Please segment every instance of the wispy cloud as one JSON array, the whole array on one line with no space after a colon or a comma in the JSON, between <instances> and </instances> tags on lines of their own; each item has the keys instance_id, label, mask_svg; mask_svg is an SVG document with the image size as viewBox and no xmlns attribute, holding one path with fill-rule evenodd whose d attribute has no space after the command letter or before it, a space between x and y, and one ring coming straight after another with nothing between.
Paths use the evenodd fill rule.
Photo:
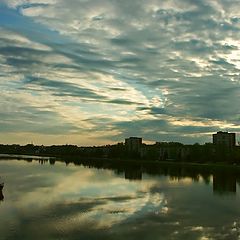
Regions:
<instances>
[{"instance_id":1,"label":"wispy cloud","mask_svg":"<svg viewBox=\"0 0 240 240\"><path fill-rule=\"evenodd\" d=\"M221 129L240 132L240 116L238 101L240 93L239 76L240 61L239 56L240 19L239 10L235 1L220 0L212 1L192 1L188 0L174 1L145 0L137 1L114 1L104 0L100 2L95 0L86 1L76 0L65 1L61 0L4 0L0 7L0 56L1 116L0 130L6 133L21 132L48 134L55 135L54 141L57 135L73 136L73 143L84 144L89 137L94 144L109 141L119 141L129 135L140 135L150 140L168 140L190 142L201 141L209 141L211 133ZM14 141L14 137L9 137L10 141ZM26 121L31 121L30 126Z\"/></svg>"}]
</instances>

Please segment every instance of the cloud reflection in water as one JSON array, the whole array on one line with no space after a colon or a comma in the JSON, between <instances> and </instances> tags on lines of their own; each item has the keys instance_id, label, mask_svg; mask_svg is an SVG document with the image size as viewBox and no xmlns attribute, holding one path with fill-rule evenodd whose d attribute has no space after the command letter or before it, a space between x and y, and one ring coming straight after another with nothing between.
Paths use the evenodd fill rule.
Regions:
<instances>
[{"instance_id":1,"label":"cloud reflection in water","mask_svg":"<svg viewBox=\"0 0 240 240\"><path fill-rule=\"evenodd\" d=\"M41 165L34 161L30 163L23 161L10 160L6 161L0 160L1 175L5 180L6 186L3 191L5 198L0 205L0 218L1 222L0 229L1 235L9 239L79 239L79 235L83 239L135 239L139 238L150 239L199 239L220 239L222 235L226 237L222 239L236 239L240 236L239 219L239 185L235 195L217 195L213 193L212 185L213 177L207 185L200 176L197 182L190 178L183 177L179 179L168 176L143 174L141 181L131 181L124 179L124 174L117 174L110 170L104 170L92 168L86 168L70 164L66 167L64 163L56 162L55 165L45 164Z\"/></svg>"}]
</instances>

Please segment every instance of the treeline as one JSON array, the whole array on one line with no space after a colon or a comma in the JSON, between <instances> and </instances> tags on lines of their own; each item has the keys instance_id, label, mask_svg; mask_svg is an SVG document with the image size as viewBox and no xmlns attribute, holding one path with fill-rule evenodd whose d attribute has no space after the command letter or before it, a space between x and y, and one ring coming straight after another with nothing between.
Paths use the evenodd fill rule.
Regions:
<instances>
[{"instance_id":1,"label":"treeline","mask_svg":"<svg viewBox=\"0 0 240 240\"><path fill-rule=\"evenodd\" d=\"M15 144L11 145L0 145L0 154L9 154L30 155L49 156L69 158L73 157L83 159L100 159L137 160L164 161L191 162L205 163L208 162L226 162L240 164L240 146L230 147L216 145L209 143L202 145L198 144L190 145L184 145L180 143L172 143L161 143L150 145L143 144L140 148L134 151L127 148L125 144L121 143L113 145L86 147L79 147L76 145L64 145L40 146L29 144L23 146Z\"/></svg>"},{"instance_id":2,"label":"treeline","mask_svg":"<svg viewBox=\"0 0 240 240\"><path fill-rule=\"evenodd\" d=\"M125 157L127 153L124 144L108 145L102 146L84 147L80 147L76 145L56 145L48 146L28 144L23 146L16 144L8 145L0 144L0 154L13 154L28 155L51 156L74 156L92 158L110 158L108 157L116 158L120 158Z\"/></svg>"}]
</instances>

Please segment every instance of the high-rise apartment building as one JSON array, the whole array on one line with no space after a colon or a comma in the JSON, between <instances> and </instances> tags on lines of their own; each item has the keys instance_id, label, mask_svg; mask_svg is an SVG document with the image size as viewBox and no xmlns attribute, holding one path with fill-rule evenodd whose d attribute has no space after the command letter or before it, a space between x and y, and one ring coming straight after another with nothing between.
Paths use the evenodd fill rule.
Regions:
<instances>
[{"instance_id":1,"label":"high-rise apartment building","mask_svg":"<svg viewBox=\"0 0 240 240\"><path fill-rule=\"evenodd\" d=\"M131 138L126 138L125 141L125 145L128 151L133 152L140 152L140 151L142 144L142 138L134 137L129 137Z\"/></svg>"},{"instance_id":2,"label":"high-rise apartment building","mask_svg":"<svg viewBox=\"0 0 240 240\"><path fill-rule=\"evenodd\" d=\"M231 147L235 146L236 142L236 135L235 133L231 133L219 131L215 134L213 134L213 144L218 145L226 146L231 148Z\"/></svg>"}]
</instances>

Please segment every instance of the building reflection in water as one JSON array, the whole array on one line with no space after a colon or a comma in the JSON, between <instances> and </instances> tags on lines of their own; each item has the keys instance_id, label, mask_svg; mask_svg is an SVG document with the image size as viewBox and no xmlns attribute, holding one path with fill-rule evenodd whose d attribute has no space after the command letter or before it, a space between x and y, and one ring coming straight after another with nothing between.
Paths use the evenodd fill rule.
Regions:
<instances>
[{"instance_id":1,"label":"building reflection in water","mask_svg":"<svg viewBox=\"0 0 240 240\"><path fill-rule=\"evenodd\" d=\"M236 194L236 176L233 174L221 173L217 173L213 175L213 190L214 194L221 194L219 195L228 194Z\"/></svg>"},{"instance_id":2,"label":"building reflection in water","mask_svg":"<svg viewBox=\"0 0 240 240\"><path fill-rule=\"evenodd\" d=\"M230 172L226 172L222 171L224 172L215 172L212 174L213 178L213 186L212 184L213 193L216 194L221 195L236 194L237 188L237 179L236 174ZM141 168L136 169L132 168L124 169L124 173L125 179L132 180L142 180L142 176L143 172L142 172ZM183 175L181 171L179 172L174 171L176 172L171 171L171 175L169 171L167 175L171 176L172 178L183 179L186 177L191 177L192 181L197 182L200 180L198 175L196 176L190 172L184 174ZM209 182L205 180L207 179L210 181L210 177L211 175L206 176L208 177L203 178L206 184L208 184Z\"/></svg>"},{"instance_id":3,"label":"building reflection in water","mask_svg":"<svg viewBox=\"0 0 240 240\"><path fill-rule=\"evenodd\" d=\"M142 180L142 174L144 173L152 175L168 176L172 179L180 180L186 178L191 178L193 182L198 182L201 178L206 184L210 184L212 175L213 179L213 184L212 186L214 194L222 194L220 195L229 194L236 194L237 188L237 182L240 180L237 177L236 172L230 171L220 170L202 169L201 167L197 168L192 167L187 165L183 166L175 165L150 165L152 164L142 166L141 164L133 164L127 163L124 165L118 162L111 162L107 164L103 161L102 163L98 161L89 163L89 161L82 162L75 163L73 164L82 165L89 168L94 167L98 169L109 169L113 170L118 175L124 174L125 179L130 180ZM55 163L55 159L50 159L49 161L45 159L39 159L39 164L44 164L49 162L53 166ZM67 166L71 161L65 161Z\"/></svg>"},{"instance_id":4,"label":"building reflection in water","mask_svg":"<svg viewBox=\"0 0 240 240\"><path fill-rule=\"evenodd\" d=\"M125 179L132 180L142 180L142 173L141 169L127 169L129 170L125 170Z\"/></svg>"}]
</instances>

